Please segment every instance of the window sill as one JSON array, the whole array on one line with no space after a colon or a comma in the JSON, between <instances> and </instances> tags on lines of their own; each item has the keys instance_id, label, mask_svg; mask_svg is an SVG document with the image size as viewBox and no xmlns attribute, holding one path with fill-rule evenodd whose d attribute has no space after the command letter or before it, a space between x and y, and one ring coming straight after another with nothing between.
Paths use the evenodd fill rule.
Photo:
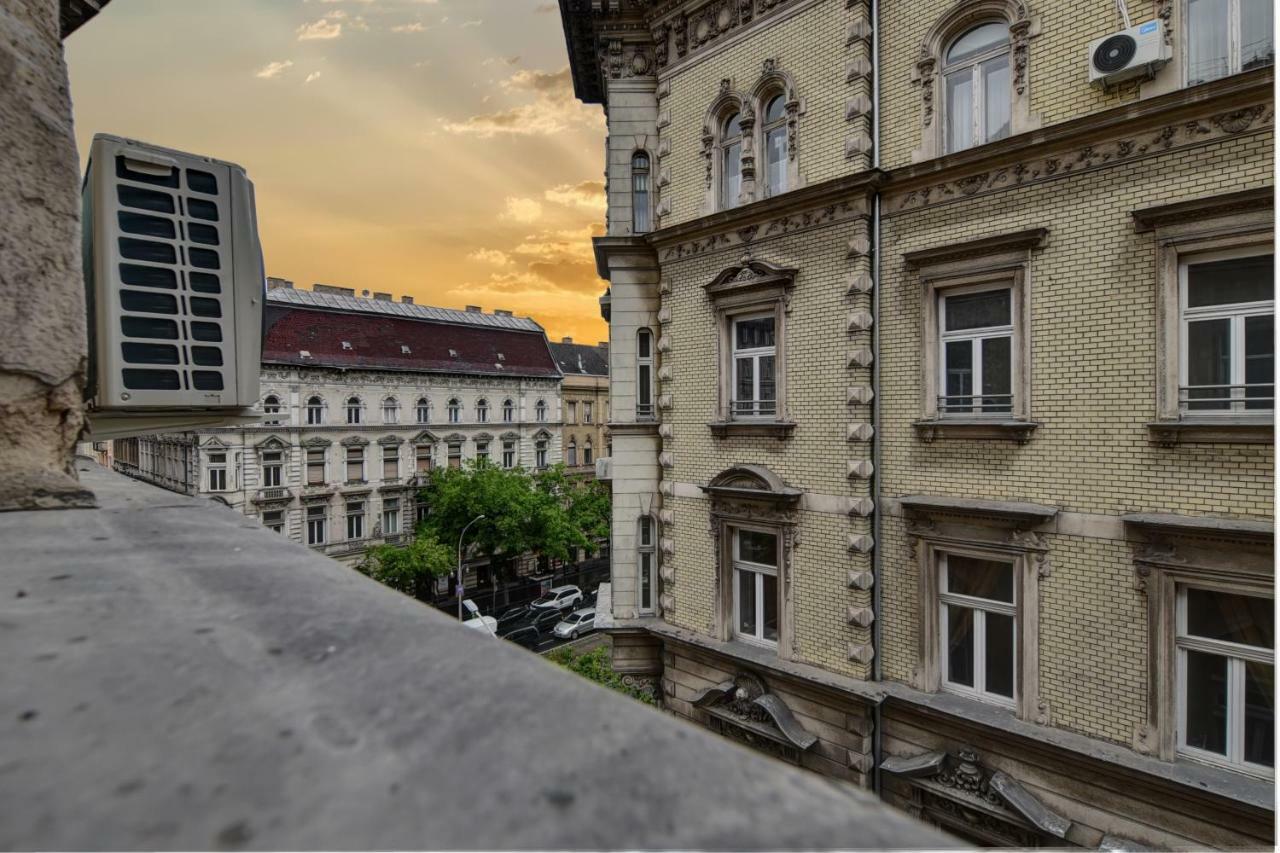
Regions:
<instances>
[{"instance_id":1,"label":"window sill","mask_svg":"<svg viewBox=\"0 0 1280 853\"><path fill-rule=\"evenodd\" d=\"M1226 417L1216 418L1208 417L1186 418L1175 421L1154 421L1146 424L1151 442L1162 447L1172 447L1184 442L1205 443L1273 444L1274 418L1269 416L1264 418Z\"/></svg>"},{"instance_id":2,"label":"window sill","mask_svg":"<svg viewBox=\"0 0 1280 853\"><path fill-rule=\"evenodd\" d=\"M959 439L1015 441L1019 444L1025 444L1030 441L1035 430L1040 424L1034 421L986 419L982 418L940 418L936 419L917 421L913 423L918 438L926 443L930 443L938 439Z\"/></svg>"},{"instance_id":3,"label":"window sill","mask_svg":"<svg viewBox=\"0 0 1280 853\"><path fill-rule=\"evenodd\" d=\"M711 433L718 438L724 438L732 436L769 436L781 440L789 437L796 427L796 423L792 421L770 420L748 420L726 421L722 420L708 423Z\"/></svg>"}]
</instances>

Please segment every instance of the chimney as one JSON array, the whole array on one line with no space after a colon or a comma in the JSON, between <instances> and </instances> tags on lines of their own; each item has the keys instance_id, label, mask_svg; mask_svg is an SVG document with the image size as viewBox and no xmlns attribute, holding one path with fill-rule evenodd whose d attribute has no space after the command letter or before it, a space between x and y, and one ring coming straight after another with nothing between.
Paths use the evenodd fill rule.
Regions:
<instances>
[{"instance_id":1,"label":"chimney","mask_svg":"<svg viewBox=\"0 0 1280 853\"><path fill-rule=\"evenodd\" d=\"M364 298L368 298L370 295L370 291L367 289L363 289L361 292L361 296Z\"/></svg>"},{"instance_id":2,"label":"chimney","mask_svg":"<svg viewBox=\"0 0 1280 853\"><path fill-rule=\"evenodd\" d=\"M401 297L401 302L404 304L413 305L414 301L413 297L405 295Z\"/></svg>"},{"instance_id":3,"label":"chimney","mask_svg":"<svg viewBox=\"0 0 1280 853\"><path fill-rule=\"evenodd\" d=\"M355 297L355 288L350 288L316 283L313 288L313 292L320 293Z\"/></svg>"},{"instance_id":4,"label":"chimney","mask_svg":"<svg viewBox=\"0 0 1280 853\"><path fill-rule=\"evenodd\" d=\"M275 277L267 277L267 290L270 291L278 289L293 289L294 284L291 280Z\"/></svg>"},{"instance_id":5,"label":"chimney","mask_svg":"<svg viewBox=\"0 0 1280 853\"><path fill-rule=\"evenodd\" d=\"M609 343L606 341L598 342L597 347L607 353L609 349Z\"/></svg>"},{"instance_id":6,"label":"chimney","mask_svg":"<svg viewBox=\"0 0 1280 853\"><path fill-rule=\"evenodd\" d=\"M373 299L379 301L393 301L391 293L379 292L373 292Z\"/></svg>"},{"instance_id":7,"label":"chimney","mask_svg":"<svg viewBox=\"0 0 1280 853\"><path fill-rule=\"evenodd\" d=\"M572 344L573 342L572 337L564 337L560 340L562 344Z\"/></svg>"},{"instance_id":8,"label":"chimney","mask_svg":"<svg viewBox=\"0 0 1280 853\"><path fill-rule=\"evenodd\" d=\"M482 309L481 306L473 305L466 305L465 311L470 313L482 313Z\"/></svg>"},{"instance_id":9,"label":"chimney","mask_svg":"<svg viewBox=\"0 0 1280 853\"><path fill-rule=\"evenodd\" d=\"M513 316L511 310L501 309L494 309L494 315L497 316L509 317Z\"/></svg>"}]
</instances>

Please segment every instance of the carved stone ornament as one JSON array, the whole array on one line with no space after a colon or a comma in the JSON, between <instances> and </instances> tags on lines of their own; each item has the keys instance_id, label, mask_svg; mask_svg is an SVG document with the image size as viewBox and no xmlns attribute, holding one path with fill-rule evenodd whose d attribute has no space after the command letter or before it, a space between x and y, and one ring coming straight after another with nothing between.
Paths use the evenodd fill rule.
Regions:
<instances>
[{"instance_id":1,"label":"carved stone ornament","mask_svg":"<svg viewBox=\"0 0 1280 853\"><path fill-rule=\"evenodd\" d=\"M866 202L862 200L838 202L807 211L782 216L762 224L753 234L754 240L789 234L852 219L869 218ZM716 234L670 246L662 250L662 262L668 262L728 249L741 249L746 242L735 229L726 233ZM711 186L711 174L712 150L714 139L708 126L704 126L702 144L707 166L707 187Z\"/></svg>"},{"instance_id":2,"label":"carved stone ornament","mask_svg":"<svg viewBox=\"0 0 1280 853\"><path fill-rule=\"evenodd\" d=\"M803 727L781 699L768 691L763 680L751 673L740 672L734 678L702 691L693 698L692 705L724 720L765 736L780 739L802 751L809 750L819 739Z\"/></svg>"},{"instance_id":3,"label":"carved stone ornament","mask_svg":"<svg viewBox=\"0 0 1280 853\"><path fill-rule=\"evenodd\" d=\"M725 268L704 286L704 290L713 301L727 296L773 288L782 288L785 294L793 286L797 272L795 268L782 267L763 260L754 259L748 254L741 258L737 264Z\"/></svg>"}]
</instances>

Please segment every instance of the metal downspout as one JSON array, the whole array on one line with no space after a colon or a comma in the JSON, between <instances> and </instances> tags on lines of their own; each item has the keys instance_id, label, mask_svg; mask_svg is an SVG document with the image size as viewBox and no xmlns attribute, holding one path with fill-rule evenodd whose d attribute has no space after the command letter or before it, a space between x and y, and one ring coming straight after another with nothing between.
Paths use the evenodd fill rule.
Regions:
<instances>
[{"instance_id":1,"label":"metal downspout","mask_svg":"<svg viewBox=\"0 0 1280 853\"><path fill-rule=\"evenodd\" d=\"M880 342L881 316L880 312L881 204L880 189L876 188L873 201L872 270L872 353L872 391L872 454L873 546L872 555L873 591L873 681L880 682L882 675L882 561L881 488L882 474L881 461L881 401ZM871 0L872 29L872 79L873 169L879 169L881 145L880 108L880 0ZM873 789L879 796L881 792L882 728L882 699L873 706Z\"/></svg>"}]
</instances>

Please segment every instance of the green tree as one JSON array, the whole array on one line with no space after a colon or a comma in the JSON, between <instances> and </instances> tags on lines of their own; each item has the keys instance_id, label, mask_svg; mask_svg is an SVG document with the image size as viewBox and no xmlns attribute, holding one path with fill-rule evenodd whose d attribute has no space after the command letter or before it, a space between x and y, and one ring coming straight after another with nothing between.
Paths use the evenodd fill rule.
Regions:
<instances>
[{"instance_id":1,"label":"green tree","mask_svg":"<svg viewBox=\"0 0 1280 853\"><path fill-rule=\"evenodd\" d=\"M577 652L569 646L563 646L552 651L546 656L552 661L587 679L622 693L647 704L656 705L656 699L651 692L628 684L616 673L612 670L610 648L605 645L600 645L586 652Z\"/></svg>"},{"instance_id":2,"label":"green tree","mask_svg":"<svg viewBox=\"0 0 1280 853\"><path fill-rule=\"evenodd\" d=\"M371 548L358 569L373 579L415 598L427 598L431 592L435 578L449 574L453 568L454 560L452 549L441 543L430 531L423 531L404 547L384 544Z\"/></svg>"}]
</instances>

